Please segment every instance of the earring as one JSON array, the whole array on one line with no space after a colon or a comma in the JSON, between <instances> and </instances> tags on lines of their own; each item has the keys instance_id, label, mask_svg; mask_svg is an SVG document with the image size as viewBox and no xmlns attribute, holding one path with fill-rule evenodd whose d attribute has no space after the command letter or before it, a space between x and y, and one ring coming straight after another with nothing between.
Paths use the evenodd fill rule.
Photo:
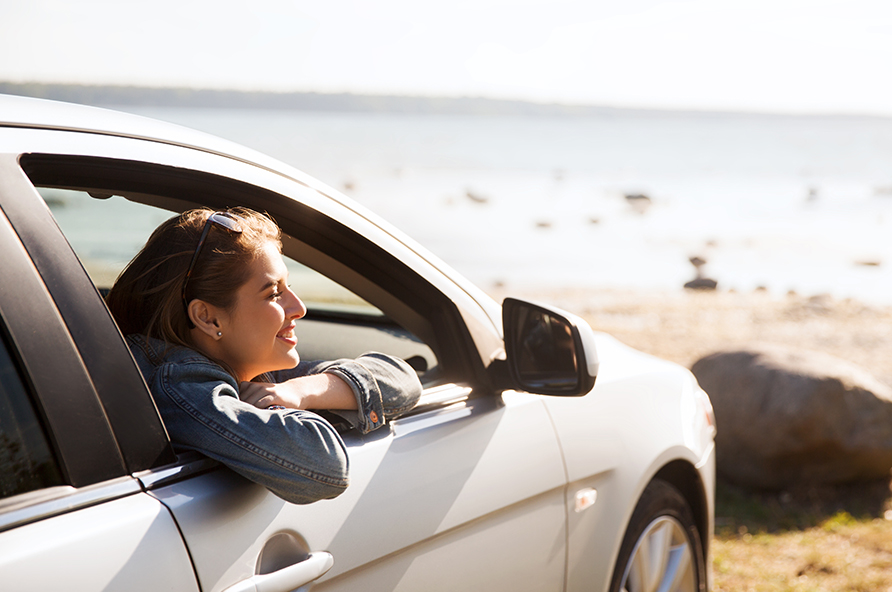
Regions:
<instances>
[{"instance_id":1,"label":"earring","mask_svg":"<svg viewBox=\"0 0 892 592\"><path fill-rule=\"evenodd\" d=\"M217 334L218 337L221 337L222 336L222 332L220 331L218 331Z\"/></svg>"}]
</instances>

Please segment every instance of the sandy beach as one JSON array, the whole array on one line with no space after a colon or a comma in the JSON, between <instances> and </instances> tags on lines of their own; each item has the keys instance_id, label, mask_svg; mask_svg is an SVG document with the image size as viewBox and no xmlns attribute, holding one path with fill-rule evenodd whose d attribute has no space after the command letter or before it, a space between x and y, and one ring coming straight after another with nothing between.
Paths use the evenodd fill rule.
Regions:
<instances>
[{"instance_id":1,"label":"sandy beach","mask_svg":"<svg viewBox=\"0 0 892 592\"><path fill-rule=\"evenodd\" d=\"M723 291L705 292L690 291L652 292L565 290L526 291L491 289L489 293L499 301L506 296L524 297L552 304L583 316L596 331L602 331L637 349L678 363L688 368L700 358L716 351L731 349L750 343L771 343L824 352L860 365L886 384L892 385L892 306L868 305L853 299L839 299L824 295L808 296L794 294L778 295L762 291L739 293Z\"/></svg>"}]
</instances>

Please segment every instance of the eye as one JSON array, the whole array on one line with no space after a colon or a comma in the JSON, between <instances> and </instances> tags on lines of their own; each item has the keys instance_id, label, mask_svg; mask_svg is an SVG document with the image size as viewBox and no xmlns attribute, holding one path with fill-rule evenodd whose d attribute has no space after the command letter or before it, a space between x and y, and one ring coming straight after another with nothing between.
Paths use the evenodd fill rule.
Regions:
<instances>
[{"instance_id":1,"label":"eye","mask_svg":"<svg viewBox=\"0 0 892 592\"><path fill-rule=\"evenodd\" d=\"M269 300L276 300L282 297L289 288L290 290L290 285L285 285L283 286L275 286L269 296Z\"/></svg>"}]
</instances>

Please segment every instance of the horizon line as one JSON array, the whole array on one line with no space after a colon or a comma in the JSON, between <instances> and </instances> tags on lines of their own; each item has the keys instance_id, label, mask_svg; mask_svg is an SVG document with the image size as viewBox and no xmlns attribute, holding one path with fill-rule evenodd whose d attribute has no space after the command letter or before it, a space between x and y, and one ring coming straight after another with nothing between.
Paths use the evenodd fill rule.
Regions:
<instances>
[{"instance_id":1,"label":"horizon line","mask_svg":"<svg viewBox=\"0 0 892 592\"><path fill-rule=\"evenodd\" d=\"M55 82L19 82L0 80L0 93L100 106L122 105L137 106L216 108L358 112L382 112L412 114L521 115L591 116L626 113L653 114L675 114L712 116L751 116L809 118L851 118L890 119L892 114L862 113L839 111L815 112L798 112L775 110L718 109L648 106L623 106L589 103L570 103L526 99L467 95L397 94L345 91L252 90L231 88L191 87L186 86Z\"/></svg>"}]
</instances>

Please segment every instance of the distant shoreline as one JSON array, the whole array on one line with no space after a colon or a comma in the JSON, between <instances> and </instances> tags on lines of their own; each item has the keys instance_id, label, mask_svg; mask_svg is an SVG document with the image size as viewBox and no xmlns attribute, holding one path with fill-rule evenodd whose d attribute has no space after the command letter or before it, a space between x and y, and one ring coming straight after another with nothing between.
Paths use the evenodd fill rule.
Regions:
<instances>
[{"instance_id":1,"label":"distant shoreline","mask_svg":"<svg viewBox=\"0 0 892 592\"><path fill-rule=\"evenodd\" d=\"M605 118L629 116L644 117L690 116L695 117L791 118L889 119L881 116L845 114L799 114L626 108L594 105L547 103L474 97L457 97L378 95L343 93L249 91L172 87L156 87L24 82L0 82L0 94L34 97L97 106L129 106L312 111L379 113L417 115L523 116L538 117L594 117Z\"/></svg>"}]
</instances>

